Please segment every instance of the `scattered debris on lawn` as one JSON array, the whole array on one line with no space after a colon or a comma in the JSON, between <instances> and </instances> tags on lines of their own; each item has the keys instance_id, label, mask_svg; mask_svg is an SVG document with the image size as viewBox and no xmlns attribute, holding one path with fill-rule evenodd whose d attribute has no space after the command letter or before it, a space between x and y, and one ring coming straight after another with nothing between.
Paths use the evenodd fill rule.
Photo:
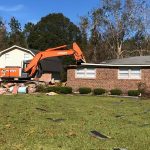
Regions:
<instances>
[{"instance_id":1,"label":"scattered debris on lawn","mask_svg":"<svg viewBox=\"0 0 150 150\"><path fill-rule=\"evenodd\" d=\"M61 118L56 119L50 118L46 118L46 119L54 122L58 122L65 121L65 119Z\"/></svg>"},{"instance_id":2,"label":"scattered debris on lawn","mask_svg":"<svg viewBox=\"0 0 150 150\"><path fill-rule=\"evenodd\" d=\"M51 96L60 95L58 93L52 92L48 92L50 93L46 93L46 95Z\"/></svg>"},{"instance_id":3,"label":"scattered debris on lawn","mask_svg":"<svg viewBox=\"0 0 150 150\"><path fill-rule=\"evenodd\" d=\"M105 135L97 131L93 130L94 131L90 131L91 136L92 136L99 139L108 139L109 138L110 140L111 137Z\"/></svg>"},{"instance_id":4,"label":"scattered debris on lawn","mask_svg":"<svg viewBox=\"0 0 150 150\"><path fill-rule=\"evenodd\" d=\"M76 137L78 135L73 131L69 131L68 133L67 131L67 136L68 138L72 137Z\"/></svg>"},{"instance_id":5,"label":"scattered debris on lawn","mask_svg":"<svg viewBox=\"0 0 150 150\"><path fill-rule=\"evenodd\" d=\"M125 148L113 148L113 150L128 150Z\"/></svg>"},{"instance_id":6,"label":"scattered debris on lawn","mask_svg":"<svg viewBox=\"0 0 150 150\"><path fill-rule=\"evenodd\" d=\"M39 108L37 107L36 109L41 111L48 112L47 110L43 108Z\"/></svg>"},{"instance_id":7,"label":"scattered debris on lawn","mask_svg":"<svg viewBox=\"0 0 150 150\"><path fill-rule=\"evenodd\" d=\"M125 117L125 115L117 115L114 117L118 118Z\"/></svg>"}]
</instances>

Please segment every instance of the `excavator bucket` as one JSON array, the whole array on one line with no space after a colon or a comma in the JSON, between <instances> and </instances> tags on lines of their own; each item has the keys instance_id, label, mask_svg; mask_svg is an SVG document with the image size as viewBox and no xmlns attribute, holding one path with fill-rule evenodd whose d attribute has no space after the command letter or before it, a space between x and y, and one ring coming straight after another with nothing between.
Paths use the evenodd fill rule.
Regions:
<instances>
[{"instance_id":1,"label":"excavator bucket","mask_svg":"<svg viewBox=\"0 0 150 150\"><path fill-rule=\"evenodd\" d=\"M74 42L73 45L73 49L75 52L74 56L76 60L80 60L85 63L86 61L84 56L83 53L80 48L77 44L77 43Z\"/></svg>"}]
</instances>

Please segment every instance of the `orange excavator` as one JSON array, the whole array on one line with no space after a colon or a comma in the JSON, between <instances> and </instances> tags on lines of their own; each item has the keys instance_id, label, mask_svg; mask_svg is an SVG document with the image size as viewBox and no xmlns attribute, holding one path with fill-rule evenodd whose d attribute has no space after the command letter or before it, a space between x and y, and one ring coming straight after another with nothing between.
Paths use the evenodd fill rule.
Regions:
<instances>
[{"instance_id":1,"label":"orange excavator","mask_svg":"<svg viewBox=\"0 0 150 150\"><path fill-rule=\"evenodd\" d=\"M73 47L71 49L67 49L67 45L65 45L53 48L50 48L44 51L40 52L36 55L34 57L30 62L24 70L24 72L29 73L29 77L33 77L36 73L36 72L39 68L39 62L42 60L47 58L52 57L64 56L73 55L77 63L80 64L83 62L86 62L83 53L80 48L76 43L73 43Z\"/></svg>"},{"instance_id":2,"label":"orange excavator","mask_svg":"<svg viewBox=\"0 0 150 150\"><path fill-rule=\"evenodd\" d=\"M73 55L77 63L78 64L82 64L80 63L85 62L85 59L83 54L79 46L75 43L73 43L73 45L71 49L69 49L68 50L67 45L65 45L53 48L50 48L44 51L40 52L34 56L34 57L31 61L27 61L23 62L23 68L19 67L15 67L0 68L0 76L1 82L3 79L8 80L19 80L17 81L24 80L30 80L32 78L37 78L41 76L39 75L43 75L38 72L42 72L40 65L40 61L44 59L52 57L67 56ZM51 65L50 63L49 65ZM38 73L38 77L37 75Z\"/></svg>"}]
</instances>

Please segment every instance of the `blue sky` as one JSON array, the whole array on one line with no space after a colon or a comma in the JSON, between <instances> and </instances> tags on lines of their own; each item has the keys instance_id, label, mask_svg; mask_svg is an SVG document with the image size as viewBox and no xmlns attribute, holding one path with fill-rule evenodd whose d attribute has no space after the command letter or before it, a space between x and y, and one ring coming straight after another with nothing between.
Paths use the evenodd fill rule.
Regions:
<instances>
[{"instance_id":1,"label":"blue sky","mask_svg":"<svg viewBox=\"0 0 150 150\"><path fill-rule=\"evenodd\" d=\"M76 24L80 23L79 22L79 16L81 16L85 15L93 8L99 5L99 1L101 0L1 0L0 3L0 17L1 15L7 24L12 16L16 17L18 19L22 26L29 21L35 23L39 21L41 17L45 16L50 13L54 13L61 12L73 22Z\"/></svg>"}]
</instances>

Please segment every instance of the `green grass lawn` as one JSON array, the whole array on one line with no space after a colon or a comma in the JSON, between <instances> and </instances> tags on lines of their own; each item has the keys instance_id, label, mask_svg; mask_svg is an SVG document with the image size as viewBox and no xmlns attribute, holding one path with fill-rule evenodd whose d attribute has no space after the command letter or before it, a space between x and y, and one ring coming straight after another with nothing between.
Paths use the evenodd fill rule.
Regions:
<instances>
[{"instance_id":1,"label":"green grass lawn","mask_svg":"<svg viewBox=\"0 0 150 150\"><path fill-rule=\"evenodd\" d=\"M105 97L87 96L67 96L63 95L57 96L33 95L17 95L15 96L0 96L0 149L13 150L83 150L111 150L115 147L126 148L129 150L150 150L150 101L146 100L142 100L118 98ZM111 139L102 140L95 138L90 135L90 130L96 130L106 135L111 137ZM51 120L60 119L58 122Z\"/></svg>"}]
</instances>

